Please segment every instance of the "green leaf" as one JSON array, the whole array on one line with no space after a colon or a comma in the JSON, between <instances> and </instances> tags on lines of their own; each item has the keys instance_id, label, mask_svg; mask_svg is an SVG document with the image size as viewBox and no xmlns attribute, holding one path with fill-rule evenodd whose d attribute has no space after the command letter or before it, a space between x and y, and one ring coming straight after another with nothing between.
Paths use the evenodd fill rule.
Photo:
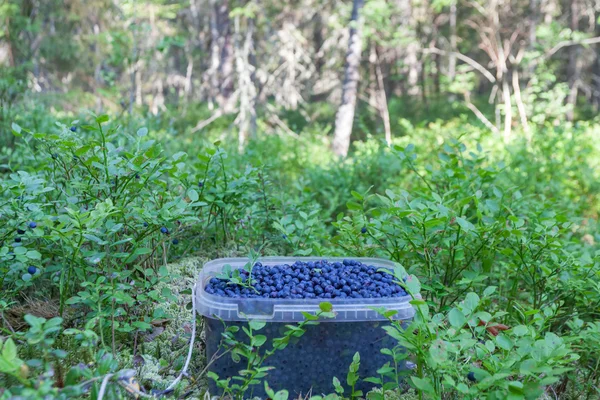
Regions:
<instances>
[{"instance_id":1,"label":"green leaf","mask_svg":"<svg viewBox=\"0 0 600 400\"><path fill-rule=\"evenodd\" d=\"M324 312L331 312L332 308L333 307L331 303L327 302L323 302L319 304L319 308Z\"/></svg>"},{"instance_id":2,"label":"green leaf","mask_svg":"<svg viewBox=\"0 0 600 400\"><path fill-rule=\"evenodd\" d=\"M105 114L100 116L99 115L96 119L96 122L99 124L101 124L105 122L109 121L109 116Z\"/></svg>"},{"instance_id":3,"label":"green leaf","mask_svg":"<svg viewBox=\"0 0 600 400\"><path fill-rule=\"evenodd\" d=\"M34 250L30 250L26 252L26 257L33 260L39 260L41 259L41 255L38 251Z\"/></svg>"},{"instance_id":4,"label":"green leaf","mask_svg":"<svg viewBox=\"0 0 600 400\"><path fill-rule=\"evenodd\" d=\"M359 193L355 191L351 191L351 195L355 198L360 201L363 201L364 197Z\"/></svg>"},{"instance_id":5,"label":"green leaf","mask_svg":"<svg viewBox=\"0 0 600 400\"><path fill-rule=\"evenodd\" d=\"M15 136L20 137L21 135L22 129L17 123L13 122L11 126L12 127L12 131Z\"/></svg>"},{"instance_id":6,"label":"green leaf","mask_svg":"<svg viewBox=\"0 0 600 400\"><path fill-rule=\"evenodd\" d=\"M84 145L75 150L74 153L77 156L81 156L86 153L88 152L91 147L90 145Z\"/></svg>"},{"instance_id":7,"label":"green leaf","mask_svg":"<svg viewBox=\"0 0 600 400\"><path fill-rule=\"evenodd\" d=\"M469 232L475 229L474 225L470 222L461 217L456 217L456 221L461 227L465 232Z\"/></svg>"},{"instance_id":8,"label":"green leaf","mask_svg":"<svg viewBox=\"0 0 600 400\"><path fill-rule=\"evenodd\" d=\"M15 344L12 338L8 338L4 344L2 348L2 357L7 361L11 361L17 358L17 349Z\"/></svg>"},{"instance_id":9,"label":"green leaf","mask_svg":"<svg viewBox=\"0 0 600 400\"><path fill-rule=\"evenodd\" d=\"M286 390L280 390L282 391L278 391L273 398L273 400L287 400L289 395L289 392Z\"/></svg>"},{"instance_id":10,"label":"green leaf","mask_svg":"<svg viewBox=\"0 0 600 400\"><path fill-rule=\"evenodd\" d=\"M350 201L346 203L347 208L350 210L362 210L363 207L359 204L355 202Z\"/></svg>"},{"instance_id":11,"label":"green leaf","mask_svg":"<svg viewBox=\"0 0 600 400\"><path fill-rule=\"evenodd\" d=\"M514 335L519 336L523 336L527 334L528 334L529 330L526 325L520 325L513 327L511 331Z\"/></svg>"},{"instance_id":12,"label":"green leaf","mask_svg":"<svg viewBox=\"0 0 600 400\"><path fill-rule=\"evenodd\" d=\"M188 196L192 202L194 202L198 201L199 197L199 196L198 192L194 189L190 189L188 192Z\"/></svg>"},{"instance_id":13,"label":"green leaf","mask_svg":"<svg viewBox=\"0 0 600 400\"><path fill-rule=\"evenodd\" d=\"M456 328L457 329L462 327L467 321L463 313L463 312L456 308L453 308L448 314L448 320L452 327Z\"/></svg>"},{"instance_id":14,"label":"green leaf","mask_svg":"<svg viewBox=\"0 0 600 400\"><path fill-rule=\"evenodd\" d=\"M501 348L504 350L508 350L507 351L512 349L513 345L512 341L505 335L501 333L496 337L496 344Z\"/></svg>"},{"instance_id":15,"label":"green leaf","mask_svg":"<svg viewBox=\"0 0 600 400\"><path fill-rule=\"evenodd\" d=\"M258 331L265 327L266 323L267 322L256 320L250 320L249 323L249 327L254 331Z\"/></svg>"},{"instance_id":16,"label":"green leaf","mask_svg":"<svg viewBox=\"0 0 600 400\"><path fill-rule=\"evenodd\" d=\"M137 130L137 136L139 137L143 137L147 135L148 133L148 129L145 127L143 127Z\"/></svg>"},{"instance_id":17,"label":"green leaf","mask_svg":"<svg viewBox=\"0 0 600 400\"><path fill-rule=\"evenodd\" d=\"M133 326L143 331L149 330L153 327L150 324L143 321L136 321L132 323L132 327Z\"/></svg>"},{"instance_id":18,"label":"green leaf","mask_svg":"<svg viewBox=\"0 0 600 400\"><path fill-rule=\"evenodd\" d=\"M263 345L266 342L267 338L265 335L257 335L255 336L254 336L251 342L253 347L259 347Z\"/></svg>"},{"instance_id":19,"label":"green leaf","mask_svg":"<svg viewBox=\"0 0 600 400\"><path fill-rule=\"evenodd\" d=\"M524 394L523 385L522 383L517 381L512 381L514 382L509 382L508 386L511 393L523 395Z\"/></svg>"},{"instance_id":20,"label":"green leaf","mask_svg":"<svg viewBox=\"0 0 600 400\"><path fill-rule=\"evenodd\" d=\"M424 392L429 393L435 393L433 386L430 379L428 378L420 378L415 376L411 376L412 383L413 383L416 388Z\"/></svg>"},{"instance_id":21,"label":"green leaf","mask_svg":"<svg viewBox=\"0 0 600 400\"><path fill-rule=\"evenodd\" d=\"M479 297L476 293L472 292L471 292L466 295L463 305L463 310L465 314L470 315L478 306L480 301Z\"/></svg>"}]
</instances>

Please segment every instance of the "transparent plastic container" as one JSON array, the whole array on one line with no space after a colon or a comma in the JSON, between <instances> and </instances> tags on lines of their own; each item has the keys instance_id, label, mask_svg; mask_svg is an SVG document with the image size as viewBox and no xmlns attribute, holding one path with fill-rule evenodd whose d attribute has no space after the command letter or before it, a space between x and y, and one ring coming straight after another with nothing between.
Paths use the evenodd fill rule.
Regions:
<instances>
[{"instance_id":1,"label":"transparent plastic container","mask_svg":"<svg viewBox=\"0 0 600 400\"><path fill-rule=\"evenodd\" d=\"M266 366L276 367L265 377L271 387L278 390L287 388L292 396L310 393L314 395L334 392L332 380L335 375L343 385L353 356L358 351L361 357L359 376L363 378L379 376L375 372L387 362L392 362L391 357L381 353L382 348L394 348L394 340L381 328L390 322L373 309L378 308L397 311L393 318L409 322L416 313L410 303L411 296L370 299L288 299L266 298L230 298L207 293L204 289L210 279L220 274L226 264L234 268L242 268L249 260L245 258L225 258L211 261L205 264L200 276L195 295L198 313L204 316L207 348L207 359L211 360L218 351L225 325L245 326L250 319L268 322L259 333L268 337L264 350L272 348L272 339L282 336L287 325L300 322L305 319L301 312L316 313L319 309L319 304L326 301L332 304L335 318L320 320L319 325L308 326L304 335L290 343L284 350L278 351L265 362ZM238 375L238 371L246 368L245 363L235 363L230 356L223 356L211 365L210 370L223 379ZM320 261L340 262L346 258L282 257L266 257L259 260L265 266L291 264L296 261ZM395 263L387 260L374 258L348 258L370 266L392 269ZM264 387L256 385L251 395L264 397ZM365 393L374 385L361 381L357 388ZM210 394L220 394L211 380L210 385ZM240 330L238 340L244 340L244 335Z\"/></svg>"}]
</instances>

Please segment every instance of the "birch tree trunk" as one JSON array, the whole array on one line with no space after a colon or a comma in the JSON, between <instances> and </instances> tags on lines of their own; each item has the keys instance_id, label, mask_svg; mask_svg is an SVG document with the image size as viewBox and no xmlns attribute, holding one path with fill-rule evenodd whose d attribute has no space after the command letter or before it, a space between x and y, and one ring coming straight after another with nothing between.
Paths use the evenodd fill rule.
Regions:
<instances>
[{"instance_id":1,"label":"birch tree trunk","mask_svg":"<svg viewBox=\"0 0 600 400\"><path fill-rule=\"evenodd\" d=\"M357 96L358 86L358 82L360 78L360 70L361 50L362 46L361 39L361 25L360 10L364 4L364 0L353 0L353 4L352 13L350 21L350 29L348 49L346 56L345 72L342 89L342 100L336 116L335 130L333 144L333 149L334 153L340 156L346 156L349 149Z\"/></svg>"},{"instance_id":2,"label":"birch tree trunk","mask_svg":"<svg viewBox=\"0 0 600 400\"><path fill-rule=\"evenodd\" d=\"M452 2L450 6L449 20L450 34L450 46L451 52L449 56L448 79L453 83L456 73L456 58L455 53L457 50L457 11L456 2Z\"/></svg>"}]
</instances>

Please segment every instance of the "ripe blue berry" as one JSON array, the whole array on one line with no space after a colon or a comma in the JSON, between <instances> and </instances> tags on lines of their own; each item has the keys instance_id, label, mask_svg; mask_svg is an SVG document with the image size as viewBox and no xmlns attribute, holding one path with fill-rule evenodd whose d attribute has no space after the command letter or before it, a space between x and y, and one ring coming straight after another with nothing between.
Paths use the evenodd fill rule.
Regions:
<instances>
[{"instance_id":1,"label":"ripe blue berry","mask_svg":"<svg viewBox=\"0 0 600 400\"><path fill-rule=\"evenodd\" d=\"M143 222L143 226L146 227L150 226L149 225L147 222Z\"/></svg>"},{"instance_id":2,"label":"ripe blue berry","mask_svg":"<svg viewBox=\"0 0 600 400\"><path fill-rule=\"evenodd\" d=\"M21 229L17 229L17 233L21 235L25 234L25 231Z\"/></svg>"},{"instance_id":3,"label":"ripe blue berry","mask_svg":"<svg viewBox=\"0 0 600 400\"><path fill-rule=\"evenodd\" d=\"M75 126L71 126L70 129L71 132L75 132L77 131L77 127Z\"/></svg>"},{"instance_id":4,"label":"ripe blue berry","mask_svg":"<svg viewBox=\"0 0 600 400\"><path fill-rule=\"evenodd\" d=\"M305 298L366 298L401 297L406 295L404 289L393 282L392 275L384 271L377 272L377 279L372 276L376 271L376 267L365 265L355 260L344 260L344 264L336 262L332 263L325 260L303 262L298 260L291 265L286 264L282 265L264 266L260 263L255 263L252 273L252 283L255 290L248 290L238 285L233 285L225 279L212 278L206 288L207 293L237 298L262 298L267 297L288 299ZM247 280L247 272L241 272L243 283ZM221 293L219 289L227 289Z\"/></svg>"},{"instance_id":5,"label":"ripe blue berry","mask_svg":"<svg viewBox=\"0 0 600 400\"><path fill-rule=\"evenodd\" d=\"M179 244L179 240L176 238L172 240L172 244L175 245Z\"/></svg>"},{"instance_id":6,"label":"ripe blue berry","mask_svg":"<svg viewBox=\"0 0 600 400\"><path fill-rule=\"evenodd\" d=\"M361 233L365 234L366 232L367 234L367 229L368 228L364 227L361 229Z\"/></svg>"},{"instance_id":7,"label":"ripe blue berry","mask_svg":"<svg viewBox=\"0 0 600 400\"><path fill-rule=\"evenodd\" d=\"M14 240L16 243L19 243L23 240L19 237L15 237Z\"/></svg>"},{"instance_id":8,"label":"ripe blue berry","mask_svg":"<svg viewBox=\"0 0 600 400\"><path fill-rule=\"evenodd\" d=\"M30 227L28 228L35 229L37 227L37 223L32 221L30 222L29 222L28 226Z\"/></svg>"},{"instance_id":9,"label":"ripe blue berry","mask_svg":"<svg viewBox=\"0 0 600 400\"><path fill-rule=\"evenodd\" d=\"M204 185L204 182L203 181L199 181L198 185L201 189Z\"/></svg>"},{"instance_id":10,"label":"ripe blue berry","mask_svg":"<svg viewBox=\"0 0 600 400\"><path fill-rule=\"evenodd\" d=\"M29 266L27 270L29 274L33 275L37 272L37 268L34 266Z\"/></svg>"},{"instance_id":11,"label":"ripe blue berry","mask_svg":"<svg viewBox=\"0 0 600 400\"><path fill-rule=\"evenodd\" d=\"M168 230L166 227L161 227L160 230L160 232L164 234L168 234L169 231Z\"/></svg>"},{"instance_id":12,"label":"ripe blue berry","mask_svg":"<svg viewBox=\"0 0 600 400\"><path fill-rule=\"evenodd\" d=\"M477 380L473 371L472 371L467 374L467 376L468 380L472 382L476 382Z\"/></svg>"}]
</instances>

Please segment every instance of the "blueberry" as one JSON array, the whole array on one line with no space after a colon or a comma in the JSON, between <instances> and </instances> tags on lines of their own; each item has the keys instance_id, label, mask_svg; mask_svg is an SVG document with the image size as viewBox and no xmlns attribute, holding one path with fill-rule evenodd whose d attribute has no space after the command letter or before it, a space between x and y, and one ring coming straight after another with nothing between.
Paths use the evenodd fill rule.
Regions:
<instances>
[{"instance_id":1,"label":"blueberry","mask_svg":"<svg viewBox=\"0 0 600 400\"><path fill-rule=\"evenodd\" d=\"M75 126L71 126L70 129L71 132L75 132L77 131L77 127Z\"/></svg>"},{"instance_id":2,"label":"blueberry","mask_svg":"<svg viewBox=\"0 0 600 400\"><path fill-rule=\"evenodd\" d=\"M172 240L172 244L175 245L179 244L179 240L176 238Z\"/></svg>"},{"instance_id":3,"label":"blueberry","mask_svg":"<svg viewBox=\"0 0 600 400\"><path fill-rule=\"evenodd\" d=\"M307 262L296 261L291 265L286 264L270 266L264 266L258 262L253 266L252 277L252 284L256 290L250 290L239 285L232 285L224 279L212 278L207 287L207 292L234 298L247 298L266 297L292 299L313 298L326 299L351 297L356 298L365 298L398 297L407 295L403 289L392 281L390 274L383 272L377 272L379 280L368 273L371 269L375 274L375 267L365 265L355 260L344 260L344 264L336 262L331 263L326 260L319 260ZM247 282L249 278L248 271L240 271L241 282ZM178 243L177 239L172 239L173 244Z\"/></svg>"},{"instance_id":4,"label":"blueberry","mask_svg":"<svg viewBox=\"0 0 600 400\"><path fill-rule=\"evenodd\" d=\"M169 232L169 230L165 227L161 227L160 230L160 232L164 234L168 234Z\"/></svg>"},{"instance_id":5,"label":"blueberry","mask_svg":"<svg viewBox=\"0 0 600 400\"><path fill-rule=\"evenodd\" d=\"M201 189L204 185L204 182L203 181L199 181L198 185Z\"/></svg>"},{"instance_id":6,"label":"blueberry","mask_svg":"<svg viewBox=\"0 0 600 400\"><path fill-rule=\"evenodd\" d=\"M367 233L367 228L366 227L362 227L361 232L362 233L364 234Z\"/></svg>"},{"instance_id":7,"label":"blueberry","mask_svg":"<svg viewBox=\"0 0 600 400\"><path fill-rule=\"evenodd\" d=\"M283 234L282 237L283 239L287 239L287 235Z\"/></svg>"},{"instance_id":8,"label":"blueberry","mask_svg":"<svg viewBox=\"0 0 600 400\"><path fill-rule=\"evenodd\" d=\"M29 274L33 275L37 272L37 268L34 266L29 266L27 270Z\"/></svg>"},{"instance_id":9,"label":"blueberry","mask_svg":"<svg viewBox=\"0 0 600 400\"><path fill-rule=\"evenodd\" d=\"M144 222L143 225L144 227L148 227L150 225L146 222Z\"/></svg>"},{"instance_id":10,"label":"blueberry","mask_svg":"<svg viewBox=\"0 0 600 400\"><path fill-rule=\"evenodd\" d=\"M19 243L23 240L19 237L15 237L14 240L16 243Z\"/></svg>"},{"instance_id":11,"label":"blueberry","mask_svg":"<svg viewBox=\"0 0 600 400\"><path fill-rule=\"evenodd\" d=\"M25 234L25 231L21 229L17 229L17 233L21 235Z\"/></svg>"},{"instance_id":12,"label":"blueberry","mask_svg":"<svg viewBox=\"0 0 600 400\"><path fill-rule=\"evenodd\" d=\"M472 382L476 382L477 380L473 371L472 371L467 374L467 376L468 380Z\"/></svg>"},{"instance_id":13,"label":"blueberry","mask_svg":"<svg viewBox=\"0 0 600 400\"><path fill-rule=\"evenodd\" d=\"M28 223L29 228L34 229L37 227L37 223L32 221Z\"/></svg>"}]
</instances>

